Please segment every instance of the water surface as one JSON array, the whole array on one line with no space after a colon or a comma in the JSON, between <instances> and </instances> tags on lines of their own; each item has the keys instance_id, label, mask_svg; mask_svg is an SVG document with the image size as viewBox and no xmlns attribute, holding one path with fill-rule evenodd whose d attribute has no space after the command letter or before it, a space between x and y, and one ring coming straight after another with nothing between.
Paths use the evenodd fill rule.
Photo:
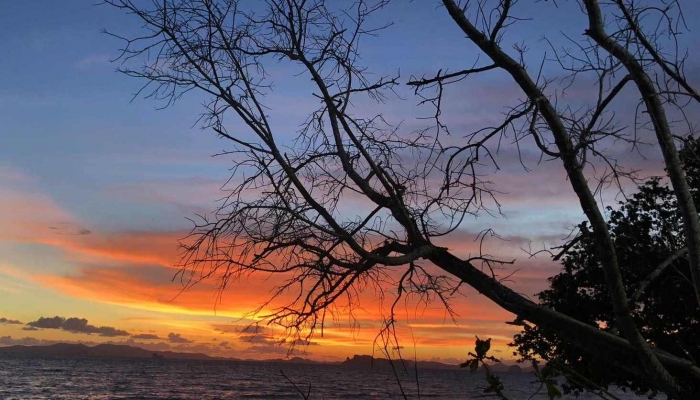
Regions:
<instances>
[{"instance_id":1,"label":"water surface","mask_svg":"<svg viewBox=\"0 0 700 400\"><path fill-rule=\"evenodd\" d=\"M349 368L340 365L275 363L236 361L217 361L74 358L26 358L14 356L0 356L0 399L175 399L187 400L202 399L297 399L302 398L291 383L284 378L281 371L305 392L311 383L310 399L402 399L401 390L392 372ZM416 384L415 377L404 373L400 374L404 393L411 398L440 399L472 399L483 396L485 382L483 375L462 370L421 370ZM527 400L538 388L531 373L518 374L499 374L505 385L508 398L512 400ZM624 400L641 399L633 395L616 392ZM546 400L547 396L543 392L534 396L532 400ZM584 400L599 398L588 394L578 398Z\"/></svg>"}]
</instances>

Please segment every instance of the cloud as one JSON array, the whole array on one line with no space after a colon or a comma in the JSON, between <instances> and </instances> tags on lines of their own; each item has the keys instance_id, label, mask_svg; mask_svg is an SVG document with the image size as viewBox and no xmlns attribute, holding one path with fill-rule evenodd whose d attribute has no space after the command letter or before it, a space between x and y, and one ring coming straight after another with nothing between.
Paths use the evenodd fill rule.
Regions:
<instances>
[{"instance_id":1,"label":"cloud","mask_svg":"<svg viewBox=\"0 0 700 400\"><path fill-rule=\"evenodd\" d=\"M62 329L74 333L89 333L87 334L95 333L101 336L113 337L116 336L127 336L130 334L123 330L117 329L113 327L105 326L98 327L88 324L88 320L83 318L68 318L63 324Z\"/></svg>"},{"instance_id":2,"label":"cloud","mask_svg":"<svg viewBox=\"0 0 700 400\"><path fill-rule=\"evenodd\" d=\"M0 195L0 209L12 211L10 212L0 213L0 239L11 242L48 243L55 239L57 231L46 228L50 226L58 227L55 221L62 221L66 224L71 224L75 219L72 214L64 210L49 196L34 187L31 178L25 178L23 174L12 170L0 169L0 187L4 188ZM38 214L36 210L42 210Z\"/></svg>"},{"instance_id":3,"label":"cloud","mask_svg":"<svg viewBox=\"0 0 700 400\"><path fill-rule=\"evenodd\" d=\"M0 339L0 345L4 346L23 345L30 346L35 345L44 344L44 341L34 338L30 337L26 337L21 339L14 339L10 336L2 336Z\"/></svg>"},{"instance_id":4,"label":"cloud","mask_svg":"<svg viewBox=\"0 0 700 400\"><path fill-rule=\"evenodd\" d=\"M32 326L26 326L22 328L22 330L27 331L37 331L40 329Z\"/></svg>"},{"instance_id":5,"label":"cloud","mask_svg":"<svg viewBox=\"0 0 700 400\"><path fill-rule=\"evenodd\" d=\"M111 61L111 56L104 54L92 54L84 57L78 60L74 64L75 68L81 71L85 71L90 70L97 67L102 67L109 66Z\"/></svg>"},{"instance_id":6,"label":"cloud","mask_svg":"<svg viewBox=\"0 0 700 400\"><path fill-rule=\"evenodd\" d=\"M298 338L290 341L287 341L288 344L294 346L306 346L319 345L319 343L303 339Z\"/></svg>"},{"instance_id":7,"label":"cloud","mask_svg":"<svg viewBox=\"0 0 700 400\"><path fill-rule=\"evenodd\" d=\"M244 353L267 354L289 355L290 353L293 354L288 347L284 346L272 345L266 346L252 346L247 349ZM310 354L309 352L304 354Z\"/></svg>"},{"instance_id":8,"label":"cloud","mask_svg":"<svg viewBox=\"0 0 700 400\"><path fill-rule=\"evenodd\" d=\"M270 354L268 353L289 355L294 353L294 348L304 348L310 346L318 346L319 343L300 338L294 339L277 339L271 335L263 334L252 334L248 335L242 335L237 338L239 341L252 345L243 351L248 352ZM226 348L228 348L228 342L221 342L227 344ZM308 354L305 350L303 353Z\"/></svg>"},{"instance_id":9,"label":"cloud","mask_svg":"<svg viewBox=\"0 0 700 400\"><path fill-rule=\"evenodd\" d=\"M247 325L241 328L240 328L239 332L243 333L256 334L257 334L265 330L265 329L266 328L256 324L254 325Z\"/></svg>"},{"instance_id":10,"label":"cloud","mask_svg":"<svg viewBox=\"0 0 700 400\"><path fill-rule=\"evenodd\" d=\"M172 343L193 343L193 341L182 337L180 334L174 333L173 334L172 332L168 334L168 340Z\"/></svg>"},{"instance_id":11,"label":"cloud","mask_svg":"<svg viewBox=\"0 0 700 400\"><path fill-rule=\"evenodd\" d=\"M154 334L138 334L130 336L133 339L137 339L152 340L156 340L160 339L160 337Z\"/></svg>"},{"instance_id":12,"label":"cloud","mask_svg":"<svg viewBox=\"0 0 700 400\"><path fill-rule=\"evenodd\" d=\"M0 317L0 324L23 324L21 321L17 320L8 319L4 317Z\"/></svg>"},{"instance_id":13,"label":"cloud","mask_svg":"<svg viewBox=\"0 0 700 400\"><path fill-rule=\"evenodd\" d=\"M65 318L57 316L48 318L50 317L40 317L38 320L30 322L26 325L36 328L51 329L60 329L65 321Z\"/></svg>"},{"instance_id":14,"label":"cloud","mask_svg":"<svg viewBox=\"0 0 700 400\"><path fill-rule=\"evenodd\" d=\"M209 326L214 330L220 332L221 334L228 333L257 334L261 334L270 329L266 326L263 326L256 323L245 324L237 323L213 323Z\"/></svg>"},{"instance_id":15,"label":"cloud","mask_svg":"<svg viewBox=\"0 0 700 400\"><path fill-rule=\"evenodd\" d=\"M115 232L92 232L80 226L66 224L53 226L52 231L55 235L51 238L43 240L42 242L61 249L73 260L82 262L97 263L104 265L157 265L172 268L179 255L178 240L184 236L183 231L155 231L151 232L137 231Z\"/></svg>"},{"instance_id":16,"label":"cloud","mask_svg":"<svg viewBox=\"0 0 700 400\"><path fill-rule=\"evenodd\" d=\"M41 317L37 320L28 323L29 330L36 329L59 329L73 333L97 334L100 336L108 337L129 336L130 334L126 331L108 326L102 326L98 327L93 325L88 324L88 319L72 317L67 319L59 316L55 316L53 317Z\"/></svg>"},{"instance_id":17,"label":"cloud","mask_svg":"<svg viewBox=\"0 0 700 400\"><path fill-rule=\"evenodd\" d=\"M257 344L278 345L282 342L278 340L274 340L271 336L260 334L255 334L253 335L243 335L238 337L238 340L244 342L248 343Z\"/></svg>"},{"instance_id":18,"label":"cloud","mask_svg":"<svg viewBox=\"0 0 700 400\"><path fill-rule=\"evenodd\" d=\"M59 234L68 235L72 235L79 236L88 235L93 232L89 230L74 223L66 222L59 222L48 227L50 229Z\"/></svg>"}]
</instances>

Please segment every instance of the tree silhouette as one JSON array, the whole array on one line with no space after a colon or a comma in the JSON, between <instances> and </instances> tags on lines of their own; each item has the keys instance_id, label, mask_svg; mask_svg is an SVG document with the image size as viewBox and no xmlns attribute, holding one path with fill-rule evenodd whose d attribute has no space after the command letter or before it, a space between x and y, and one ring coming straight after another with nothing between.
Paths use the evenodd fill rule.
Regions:
<instances>
[{"instance_id":1,"label":"tree silhouette","mask_svg":"<svg viewBox=\"0 0 700 400\"><path fill-rule=\"evenodd\" d=\"M645 183L631 198L621 202L619 210L608 207L610 218L608 223L612 239L618 251L625 290L628 296L632 317L648 341L659 349L696 360L700 357L700 309L695 305L681 215L673 191L662 183L659 177ZM540 303L594 326L616 334L619 330L614 313L609 304L605 279L595 248L593 235L588 224L584 222L579 227L578 241L560 255L564 271L549 279L550 287L538 294ZM526 325L521 333L515 336L513 344L522 360L538 358L559 363L571 368L600 385L615 384L643 392L653 388L648 381L621 368L616 368L580 349L551 330L541 327ZM698 160L696 152L700 143L693 139L688 142L680 154L694 197L698 202ZM582 385L569 381L568 390L582 389Z\"/></svg>"},{"instance_id":2,"label":"tree silhouette","mask_svg":"<svg viewBox=\"0 0 700 400\"><path fill-rule=\"evenodd\" d=\"M388 1L344 3L335 8L321 0L271 0L246 8L236 0L168 0L138 3L127 0L104 1L134 16L144 24L144 36L124 38L123 73L146 80L146 95L170 103L191 90L208 95L202 122L233 146L233 178L226 201L212 217L198 221L185 247L180 274L187 286L206 278L218 279L222 290L234 279L249 273L284 277L273 296L292 293L292 301L261 317L286 328L288 333L309 337L330 317L352 313L362 291L372 288L381 296L393 294L395 306L404 295L419 295L424 301L441 300L449 310L449 297L465 283L524 321L556 331L561 337L677 398L691 398L700 370L687 354L661 351L647 338L629 308L617 248L594 195L602 186L633 175L607 153L610 142L639 146L641 133L650 132L661 150L683 223L695 304L700 304L700 223L673 140L692 134L692 123L681 130L668 118L700 100L683 76L683 54L675 42L683 17L673 0L663 7L622 0L580 0L582 16L589 24L584 41L572 41L573 49L556 49L554 64L565 77L547 78L525 65L526 46L515 44L512 56L502 45L505 33L521 19L513 15L517 0L441 1L457 30L491 62L408 80L422 104L435 106L434 125L408 133L377 114L354 107L355 101L384 101L401 82L399 76L374 76L359 56L361 38L380 34L385 25L371 26L371 19ZM541 153L552 168L563 168L586 216L607 287L607 304L614 309L616 333L531 301L505 285L497 267L511 261L481 253L465 259L434 243L465 225L465 218L496 210L498 190L491 185L484 164L497 165L496 157L502 141ZM471 75L504 71L521 90L501 124L455 136L443 109L443 95ZM313 84L309 97L320 104L299 128L292 144L284 138L288 127L277 127L264 100L271 91L270 63L285 63L292 75L305 77ZM631 129L619 123L611 109L623 90L635 90L640 99L637 122ZM592 79L598 96L583 108L559 97L577 79ZM347 212L350 198L370 205L366 209ZM146 59L141 69L128 67L131 59ZM246 129L234 131L227 117L232 117ZM461 48L460 33L450 40L457 52ZM393 307L385 325L390 330L395 322Z\"/></svg>"}]
</instances>

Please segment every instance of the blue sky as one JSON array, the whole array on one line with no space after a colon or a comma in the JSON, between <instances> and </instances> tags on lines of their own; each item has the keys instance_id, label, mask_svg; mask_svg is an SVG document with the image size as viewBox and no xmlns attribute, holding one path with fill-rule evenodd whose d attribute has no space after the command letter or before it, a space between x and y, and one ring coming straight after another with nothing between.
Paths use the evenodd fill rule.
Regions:
<instances>
[{"instance_id":1,"label":"blue sky","mask_svg":"<svg viewBox=\"0 0 700 400\"><path fill-rule=\"evenodd\" d=\"M102 33L102 29L126 34L138 32L139 25L131 18L107 6L98 6L89 1L34 1L29 4L14 2L4 3L0 23L3 56L0 60L0 114L3 135L0 162L28 173L63 206L97 223L113 226L116 219L129 226L146 223L143 217L158 210L133 205L130 199L114 195L109 189L115 186L166 180L187 182L190 178L217 181L226 176L226 160L212 160L210 156L227 147L212 134L194 127L201 99L192 94L166 110L154 110L160 103L131 97L143 83L114 72L117 64L108 62L119 54L120 41ZM363 56L377 73L396 74L399 65L403 77L449 68L460 68L475 62L476 54L466 41L460 41L455 27L435 1L397 2L380 15L396 24L363 46ZM583 30L584 22L572 1L559 3L559 8L541 2L520 7L520 12L545 19L556 18L557 24L521 24L509 30L507 40L526 39L534 63L548 48L540 39L546 33L555 43L564 41L558 33L562 28L573 34ZM294 102L299 86L276 81L279 90L270 102L285 121L299 115L294 108L286 113L290 99ZM456 104L462 112L471 112L485 118L497 117L490 107L484 116L483 99L467 98ZM494 72L476 80L471 87L480 88L510 84L503 74ZM395 105L396 117L409 120L417 114L411 100ZM686 1L686 19L692 22L699 14L700 6ZM690 34L684 44L692 48L698 44L698 35ZM107 200L120 203L119 210L104 206ZM690 69L698 63L691 58Z\"/></svg>"},{"instance_id":2,"label":"blue sky","mask_svg":"<svg viewBox=\"0 0 700 400\"><path fill-rule=\"evenodd\" d=\"M30 6L15 2L8 3L10 10L1 15L3 45L6 56L0 60L0 69L5 72L0 79L0 114L4 144L0 150L0 162L22 171L36 179L36 185L52 195L56 202L93 223L113 227L151 228L168 220L150 221L153 212L165 212L134 205L131 199L111 193L109 189L122 185L144 183L152 181L183 180L195 177L222 178L226 170L208 157L222 148L216 137L196 129L190 129L197 117L197 100L185 101L160 112L155 112L156 103L131 99L141 83L114 72L117 66L108 61L118 55L119 42L102 33L101 29L111 27L131 29L134 25L127 17L105 6L94 6L87 2L60 2L44 1Z\"/></svg>"}]
</instances>

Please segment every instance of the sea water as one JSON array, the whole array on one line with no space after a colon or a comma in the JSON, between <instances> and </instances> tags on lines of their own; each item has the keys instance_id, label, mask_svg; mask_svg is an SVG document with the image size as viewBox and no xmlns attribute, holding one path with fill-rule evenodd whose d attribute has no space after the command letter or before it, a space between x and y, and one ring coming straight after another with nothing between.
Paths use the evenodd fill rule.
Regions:
<instances>
[{"instance_id":1,"label":"sea water","mask_svg":"<svg viewBox=\"0 0 700 400\"><path fill-rule=\"evenodd\" d=\"M232 361L214 360L210 361L178 360L71 358L26 358L14 356L0 356L0 399L244 399L303 398L295 386L313 399L401 399L405 397L415 399L469 399L482 398L486 382L482 373L470 373L464 370L419 370L417 380L413 371L398 370L396 375L390 370L357 369L336 364L300 364L277 362ZM498 374L505 386L505 393L509 400L527 400L534 394L533 400L549 399L544 391L536 394L539 386L530 373L512 374ZM615 394L622 400L642 399L631 394L615 390ZM584 400L600 398L591 394L585 394L577 398Z\"/></svg>"}]
</instances>

